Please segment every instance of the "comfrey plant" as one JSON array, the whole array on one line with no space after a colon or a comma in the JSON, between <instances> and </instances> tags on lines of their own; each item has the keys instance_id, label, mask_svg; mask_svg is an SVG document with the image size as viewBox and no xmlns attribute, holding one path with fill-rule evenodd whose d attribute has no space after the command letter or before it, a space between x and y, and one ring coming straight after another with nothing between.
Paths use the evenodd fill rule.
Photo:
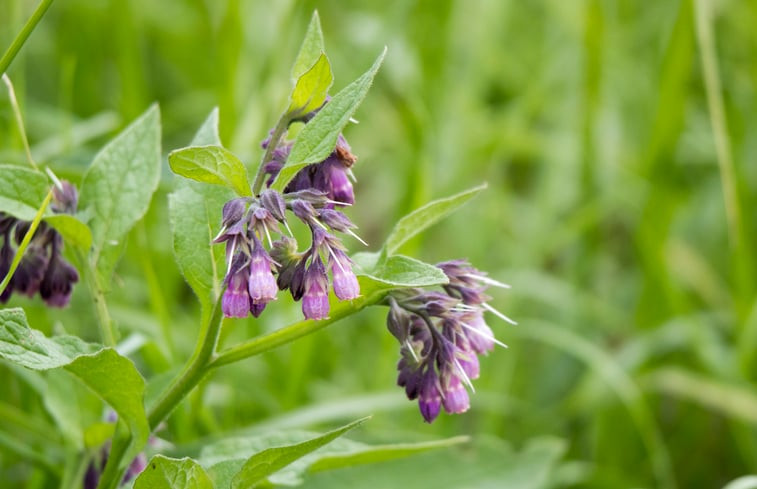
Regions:
<instances>
[{"instance_id":1,"label":"comfrey plant","mask_svg":"<svg viewBox=\"0 0 757 489\"><path fill-rule=\"evenodd\" d=\"M443 409L450 414L469 410L472 381L479 376L479 355L490 352L498 342L484 317L488 312L512 322L489 304L488 287L506 287L464 260L454 260L432 265L397 253L404 243L475 196L483 186L429 203L399 220L379 251L350 254L346 242L361 241L344 209L361 202L354 192L352 171L357 159L342 133L371 85L383 59L383 52L368 71L333 96L328 95L333 77L315 14L292 70L294 85L287 108L262 144L263 155L253 179L242 162L219 142L217 110L212 112L189 146L169 153L168 163L178 177L168 201L174 252L178 266L201 304L200 332L193 352L169 383L156 373L150 377L153 395L147 408L144 375L127 356L107 304L107 293L128 232L145 215L158 183L161 164L159 112L154 106L98 153L81 181L79 195L71 184L44 175L30 158L31 168L0 166L0 239L1 300L7 301L13 291L29 295L39 293L49 306L66 306L80 270L93 303L102 342L93 344L68 335L48 337L29 326L23 308L0 309L0 358L37 371L65 370L79 379L116 412L106 422L87 427L87 436L69 427L65 434L76 451L64 473L66 486L107 489L126 483L137 489L160 487L244 488L284 480L278 472L306 455L310 455L287 469L300 475L321 457L350 456L317 450L366 420L359 420L327 433L281 446L280 435L275 449L259 449L275 442L257 438L247 451L220 452L209 446L195 459L175 459L156 454L147 464L145 451L159 451L147 444L158 427L187 395L213 370L292 342L370 306L388 307L387 327L399 343L398 382L410 400L417 400L424 421L431 423ZM225 318L259 318L283 293L300 302L303 320L231 346L223 345L221 328ZM76 269L62 257L64 239L70 245L67 249ZM414 444L403 444L402 456L414 452ZM294 227L307 230L305 237L295 238ZM417 451L428 450L428 442L417 446ZM384 454L394 448L377 447Z\"/></svg>"}]
</instances>

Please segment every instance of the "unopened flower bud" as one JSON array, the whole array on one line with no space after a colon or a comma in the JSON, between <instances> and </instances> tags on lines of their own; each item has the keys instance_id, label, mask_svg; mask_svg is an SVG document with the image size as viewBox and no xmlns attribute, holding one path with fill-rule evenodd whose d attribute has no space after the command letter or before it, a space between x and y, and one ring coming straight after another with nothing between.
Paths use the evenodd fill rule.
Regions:
<instances>
[{"instance_id":1,"label":"unopened flower bud","mask_svg":"<svg viewBox=\"0 0 757 489\"><path fill-rule=\"evenodd\" d=\"M61 186L55 185L52 190L53 194L53 201L51 205L52 210L57 213L75 214L78 201L78 194L75 186L66 180L62 180L59 185Z\"/></svg>"},{"instance_id":2,"label":"unopened flower bud","mask_svg":"<svg viewBox=\"0 0 757 489\"><path fill-rule=\"evenodd\" d=\"M243 318L249 314L250 310L250 300L248 288L248 284L250 271L248 266L246 266L244 255L240 253L235 257L229 274L227 277L227 286L222 299L222 309L224 316Z\"/></svg>"},{"instance_id":3,"label":"unopened flower bud","mask_svg":"<svg viewBox=\"0 0 757 489\"><path fill-rule=\"evenodd\" d=\"M260 242L256 238L254 248L250 257L249 296L253 303L266 303L276 299L276 294L278 290L271 268L272 261Z\"/></svg>"},{"instance_id":4,"label":"unopened flower bud","mask_svg":"<svg viewBox=\"0 0 757 489\"><path fill-rule=\"evenodd\" d=\"M438 415L440 411L442 399L439 389L439 380L434 368L429 368L421 380L418 398L420 411L424 419L427 423L431 423Z\"/></svg>"},{"instance_id":5,"label":"unopened flower bud","mask_svg":"<svg viewBox=\"0 0 757 489\"><path fill-rule=\"evenodd\" d=\"M79 276L75 268L69 263L56 251L51 258L43 279L40 284L39 290L41 298L45 301L47 305L54 307L65 307L69 303L74 283L79 281Z\"/></svg>"},{"instance_id":6,"label":"unopened flower bud","mask_svg":"<svg viewBox=\"0 0 757 489\"><path fill-rule=\"evenodd\" d=\"M260 196L260 204L271 213L275 219L281 222L285 221L286 204L282 195L278 192L271 189L267 189L262 192Z\"/></svg>"}]
</instances>

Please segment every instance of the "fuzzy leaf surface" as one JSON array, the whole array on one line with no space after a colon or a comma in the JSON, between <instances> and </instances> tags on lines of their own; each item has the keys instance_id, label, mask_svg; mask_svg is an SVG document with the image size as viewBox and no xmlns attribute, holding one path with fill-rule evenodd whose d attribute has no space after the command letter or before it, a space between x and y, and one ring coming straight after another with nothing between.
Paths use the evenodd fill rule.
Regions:
<instances>
[{"instance_id":1,"label":"fuzzy leaf surface","mask_svg":"<svg viewBox=\"0 0 757 489\"><path fill-rule=\"evenodd\" d=\"M131 361L110 348L103 348L99 345L87 343L75 336L59 336L48 338L40 332L29 327L24 311L18 308L0 310L0 358L33 370L45 370L64 368L77 377L118 413L120 419L126 423L132 435L132 444L128 455L132 458L149 437L149 427L143 404L145 385L144 380Z\"/></svg>"},{"instance_id":2,"label":"fuzzy leaf surface","mask_svg":"<svg viewBox=\"0 0 757 489\"><path fill-rule=\"evenodd\" d=\"M325 54L321 53L311 68L298 78L290 98L291 100L287 112L291 115L295 114L299 115L303 115L316 109L322 105L326 99L327 93L333 82L333 75L329 61Z\"/></svg>"},{"instance_id":3,"label":"fuzzy leaf surface","mask_svg":"<svg viewBox=\"0 0 757 489\"><path fill-rule=\"evenodd\" d=\"M177 174L192 180L202 183L227 186L233 190L240 196L252 196L247 170L244 165L233 153L219 145L208 145L206 146L191 146L171 152L168 158L171 169Z\"/></svg>"},{"instance_id":4,"label":"fuzzy leaf surface","mask_svg":"<svg viewBox=\"0 0 757 489\"><path fill-rule=\"evenodd\" d=\"M161 137L160 114L157 105L153 105L100 151L84 175L80 192L80 209L91 214L92 247L91 256L104 283L108 282L123 249L126 234L146 212L159 182L161 162Z\"/></svg>"},{"instance_id":5,"label":"fuzzy leaf surface","mask_svg":"<svg viewBox=\"0 0 757 489\"><path fill-rule=\"evenodd\" d=\"M313 119L306 124L298 134L286 163L270 187L281 192L298 171L305 166L322 161L334 150L338 137L366 95L381 64L386 52L385 48L370 69L335 95L318 113Z\"/></svg>"},{"instance_id":6,"label":"fuzzy leaf surface","mask_svg":"<svg viewBox=\"0 0 757 489\"><path fill-rule=\"evenodd\" d=\"M204 469L195 461L190 458L175 459L156 454L149 462L147 466L134 482L133 489L213 489L213 484Z\"/></svg>"},{"instance_id":7,"label":"fuzzy leaf surface","mask_svg":"<svg viewBox=\"0 0 757 489\"><path fill-rule=\"evenodd\" d=\"M240 471L232 480L231 489L247 489L255 486L272 474L319 448L327 444L365 422L369 418L363 418L342 427L306 441L296 444L266 449L254 455L247 460Z\"/></svg>"},{"instance_id":8,"label":"fuzzy leaf surface","mask_svg":"<svg viewBox=\"0 0 757 489\"><path fill-rule=\"evenodd\" d=\"M447 216L456 210L486 188L486 183L451 196L430 202L400 219L395 226L384 244L384 252L389 255L393 254L405 243L413 237Z\"/></svg>"},{"instance_id":9,"label":"fuzzy leaf surface","mask_svg":"<svg viewBox=\"0 0 757 489\"><path fill-rule=\"evenodd\" d=\"M225 251L223 245L215 245L210 243L220 230L223 204L236 196L228 187L204 184L185 179L177 179L176 190L169 195L169 212L175 257L179 268L200 302L204 316L209 315L220 293L220 287L224 274ZM214 109L198 131L192 141L193 145L221 144L218 133L218 110Z\"/></svg>"},{"instance_id":10,"label":"fuzzy leaf surface","mask_svg":"<svg viewBox=\"0 0 757 489\"><path fill-rule=\"evenodd\" d=\"M446 284L448 280L445 274L436 266L402 255L393 255L375 265L375 268L369 271L358 271L357 274L360 280L362 294L367 295L380 290L389 290L414 287L425 287Z\"/></svg>"},{"instance_id":11,"label":"fuzzy leaf surface","mask_svg":"<svg viewBox=\"0 0 757 489\"><path fill-rule=\"evenodd\" d=\"M293 66L291 75L293 80L297 80L307 71L311 68L318 58L321 53L325 52L324 40L319 17L318 12L314 11L303 41Z\"/></svg>"}]
</instances>

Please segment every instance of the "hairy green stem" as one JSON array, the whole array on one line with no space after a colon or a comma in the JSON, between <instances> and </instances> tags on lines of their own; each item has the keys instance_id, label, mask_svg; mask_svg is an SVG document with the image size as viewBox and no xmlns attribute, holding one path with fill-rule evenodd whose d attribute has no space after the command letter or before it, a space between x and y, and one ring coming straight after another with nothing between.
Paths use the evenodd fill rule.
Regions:
<instances>
[{"instance_id":1,"label":"hairy green stem","mask_svg":"<svg viewBox=\"0 0 757 489\"><path fill-rule=\"evenodd\" d=\"M0 59L0 74L4 74L30 35L54 0L42 0L32 15L6 51Z\"/></svg>"},{"instance_id":2,"label":"hairy green stem","mask_svg":"<svg viewBox=\"0 0 757 489\"><path fill-rule=\"evenodd\" d=\"M120 421L117 426L111 445L110 451L107 462L97 486L97 489L115 489L119 486L127 467L126 464L122 464L122 460L129 447L132 437L124 422Z\"/></svg>"},{"instance_id":3,"label":"hairy green stem","mask_svg":"<svg viewBox=\"0 0 757 489\"><path fill-rule=\"evenodd\" d=\"M42 217L53 197L52 190L50 190L44 200L33 220L22 241L18 248L9 268L8 272L0 284L0 295L4 292L8 286L12 277L16 270L28 246L42 219Z\"/></svg>"},{"instance_id":4,"label":"hairy green stem","mask_svg":"<svg viewBox=\"0 0 757 489\"><path fill-rule=\"evenodd\" d=\"M308 320L303 320L268 334L253 339L220 352L207 368L212 369L248 358L278 347L315 332L345 317L353 314L371 305L376 304L385 298L386 293L377 293L367 297L361 297L349 303L340 302L333 310L328 319L318 321Z\"/></svg>"},{"instance_id":5,"label":"hairy green stem","mask_svg":"<svg viewBox=\"0 0 757 489\"><path fill-rule=\"evenodd\" d=\"M272 158L273 153L287 129L291 120L289 114L285 113L281 117L278 122L271 137L270 141L262 158L256 174L252 189L253 194L257 195L260 191L262 187L265 175L265 166Z\"/></svg>"},{"instance_id":6,"label":"hairy green stem","mask_svg":"<svg viewBox=\"0 0 757 489\"><path fill-rule=\"evenodd\" d=\"M90 260L81 251L77 251L76 256L85 275L85 282L86 282L95 307L95 311L98 319L97 324L103 344L110 347L115 347L117 338L113 321L110 316L105 297L104 289L98 276L95 264Z\"/></svg>"}]
</instances>

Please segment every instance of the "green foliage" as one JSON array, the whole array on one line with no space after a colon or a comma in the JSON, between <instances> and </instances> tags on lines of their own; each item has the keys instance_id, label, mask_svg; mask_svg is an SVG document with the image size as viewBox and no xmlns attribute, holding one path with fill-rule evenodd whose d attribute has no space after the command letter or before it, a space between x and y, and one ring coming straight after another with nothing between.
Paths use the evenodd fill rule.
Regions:
<instances>
[{"instance_id":1,"label":"green foliage","mask_svg":"<svg viewBox=\"0 0 757 489\"><path fill-rule=\"evenodd\" d=\"M293 64L291 74L292 80L297 81L309 70L310 70L325 51L324 40L318 12L314 11L301 46Z\"/></svg>"},{"instance_id":2,"label":"green foliage","mask_svg":"<svg viewBox=\"0 0 757 489\"><path fill-rule=\"evenodd\" d=\"M145 382L130 360L120 355L114 350L87 343L74 336L57 336L49 339L40 332L29 327L23 310L14 308L0 310L0 357L27 368L35 370L44 370L64 368L77 377L115 410L121 420L128 426L133 438L127 458L134 456L145 443L150 432L143 405Z\"/></svg>"},{"instance_id":3,"label":"green foliage","mask_svg":"<svg viewBox=\"0 0 757 489\"><path fill-rule=\"evenodd\" d=\"M213 489L213 485L210 479L201 466L190 458L176 459L169 458L161 455L156 455L149 462L146 469L139 475L134 484L134 489Z\"/></svg>"},{"instance_id":4,"label":"green foliage","mask_svg":"<svg viewBox=\"0 0 757 489\"><path fill-rule=\"evenodd\" d=\"M179 175L199 182L220 185L225 185L231 188L240 196L252 196L246 169L241 161L229 151L220 146L213 145L209 146L189 147L169 153L169 163L173 171Z\"/></svg>"},{"instance_id":5,"label":"green foliage","mask_svg":"<svg viewBox=\"0 0 757 489\"><path fill-rule=\"evenodd\" d=\"M169 195L169 211L176 262L188 283L199 299L204 317L208 318L219 296L221 281L225 273L225 254L222 247L209 245L220 230L220 220L216 217L221 215L223 205L234 196L228 187L201 184L182 179L177 182L176 190ZM220 145L221 141L218 132L218 110L214 109L195 135L191 145Z\"/></svg>"},{"instance_id":6,"label":"green foliage","mask_svg":"<svg viewBox=\"0 0 757 489\"><path fill-rule=\"evenodd\" d=\"M402 245L429 227L436 223L456 210L484 189L487 185L481 185L468 190L446 198L435 200L415 210L398 221L384 243L382 250L385 254L392 255L398 251Z\"/></svg>"},{"instance_id":7,"label":"green foliage","mask_svg":"<svg viewBox=\"0 0 757 489\"><path fill-rule=\"evenodd\" d=\"M370 69L335 95L298 134L286 163L270 187L281 192L300 169L309 164L324 160L333 150L336 145L338 136L347 124L359 105L363 101L383 60L386 53L386 48L374 62Z\"/></svg>"},{"instance_id":8,"label":"green foliage","mask_svg":"<svg viewBox=\"0 0 757 489\"><path fill-rule=\"evenodd\" d=\"M80 190L79 206L82 212L91 216L89 224L92 231L91 261L95 264L101 277L108 282L122 251L125 235L146 212L158 184L161 160L160 152L161 144L160 112L157 106L152 106L99 152L84 175Z\"/></svg>"},{"instance_id":9,"label":"green foliage","mask_svg":"<svg viewBox=\"0 0 757 489\"><path fill-rule=\"evenodd\" d=\"M322 53L312 67L298 78L291 96L290 104L287 111L290 116L296 114L301 116L318 108L324 103L329 89L333 81L333 75L327 56Z\"/></svg>"},{"instance_id":10,"label":"green foliage","mask_svg":"<svg viewBox=\"0 0 757 489\"><path fill-rule=\"evenodd\" d=\"M255 487L271 475L317 449L327 444L363 423L368 419L366 417L317 437L295 444L284 446L268 448L254 455L247 460L231 481L232 489L250 488Z\"/></svg>"},{"instance_id":11,"label":"green foliage","mask_svg":"<svg viewBox=\"0 0 757 489\"><path fill-rule=\"evenodd\" d=\"M77 183L103 143L154 100L160 101L166 149L185 145L211 106L218 105L224 145L244 162L260 161L259 145L281 109L287 109L290 77L293 84L316 63L328 38L328 57L340 88L371 64L377 48L387 43L391 51L359 113L360 123L343 129L356 155L356 205L346 210L372 252L356 254L362 286L376 297L398 280L379 271L383 241L387 257L401 252L427 264L461 256L513 289L491 292L493 305L521 323L513 328L490 322L496 336L511 347L483 357L470 412L426 425L395 384L398 352L377 307L346 318L366 297L331 308L341 321L301 341L211 373L155 434L171 442L170 456L200 458L201 448L251 434L262 425L285 432L337 425L371 412L374 419L350 436L369 446L471 435L471 444L377 464L314 472L320 461L299 474L307 487L725 487L750 487L757 472L753 407L756 388L755 230L749 211L757 195L753 130L757 125L756 73L749 62L757 18L752 2L517 2L416 2L382 6L348 1L319 4L321 19L292 2L163 2L126 0L101 8L85 2L56 2L7 71L15 85L36 162ZM113 248L124 257L108 280L108 307L130 345L128 356L160 392L191 353L198 329L196 292L209 318L214 300L213 277L221 276L223 245L206 255L196 253L219 227L221 192L234 195L227 187L171 178L167 166L149 209ZM84 449L96 450L114 433L112 424L98 422L102 408L71 394L80 382L63 367L42 374L4 360L0 368L0 469L4 487L72 487ZM52 183L31 170L4 90L0 92L0 208L31 219ZM51 341L63 333L97 339L96 319L82 271L69 309L48 310L36 299L14 296L8 306L25 308L30 322ZM296 308L283 296L266 310L265 320L225 320L219 344L221 351L299 323ZM489 188L457 213L408 240L415 227L394 235L395 218L486 180ZM0 3L0 52L9 46L36 5L15 0ZM718 153L724 146L733 163L736 192L725 190L740 209L742 223L728 224ZM170 244L168 227L184 218L179 202L216 217L182 224L186 242ZM206 132L193 146L221 145L216 122ZM560 437L563 441L531 441L542 433ZM96 215L85 212L75 217L92 226ZM740 245L732 246L728 227L738 230ZM310 455L337 448L342 437ZM363 248L347 239L350 254ZM711 89L713 69L721 89Z\"/></svg>"}]
</instances>

